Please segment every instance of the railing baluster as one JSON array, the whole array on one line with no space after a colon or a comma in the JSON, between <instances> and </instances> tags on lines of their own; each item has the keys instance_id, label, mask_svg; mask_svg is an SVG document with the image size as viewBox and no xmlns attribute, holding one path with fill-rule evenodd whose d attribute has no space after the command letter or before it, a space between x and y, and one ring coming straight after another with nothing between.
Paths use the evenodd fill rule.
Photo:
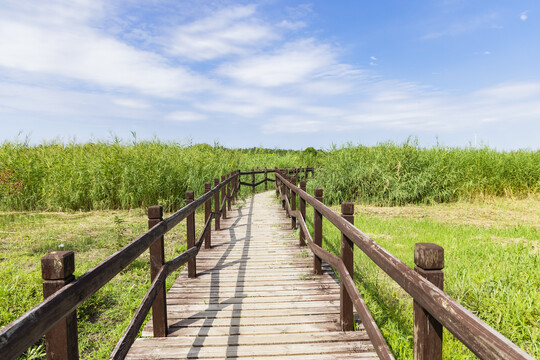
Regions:
<instances>
[{"instance_id":1,"label":"railing baluster","mask_svg":"<svg viewBox=\"0 0 540 360\"><path fill-rule=\"evenodd\" d=\"M232 209L232 200L231 196L232 192L232 181L230 181L227 185L227 208L230 212ZM232 173L228 173L227 175L227 179L229 179L232 177Z\"/></svg>"},{"instance_id":2,"label":"railing baluster","mask_svg":"<svg viewBox=\"0 0 540 360\"><path fill-rule=\"evenodd\" d=\"M220 211L220 193L221 192L217 191L214 195L214 211L217 213L221 212ZM216 231L220 230L220 216L216 216L214 220L215 222L215 229ZM219 184L219 178L214 178L214 187L218 186Z\"/></svg>"},{"instance_id":3,"label":"railing baluster","mask_svg":"<svg viewBox=\"0 0 540 360\"><path fill-rule=\"evenodd\" d=\"M226 189L227 188L223 187L221 193L221 198L220 209L221 207L224 198L225 200L226 198ZM227 218L227 209L225 205L222 210L222 218L225 219ZM221 182L225 181L226 178L225 175L222 175L221 178Z\"/></svg>"},{"instance_id":4,"label":"railing baluster","mask_svg":"<svg viewBox=\"0 0 540 360\"><path fill-rule=\"evenodd\" d=\"M415 301L413 302L414 316L414 360L442 360L442 325L429 314L424 308ZM415 271L442 290L444 286L444 274L442 270L444 266L444 250L441 246L431 243L415 243L414 261L417 266L414 269Z\"/></svg>"},{"instance_id":5,"label":"railing baluster","mask_svg":"<svg viewBox=\"0 0 540 360\"><path fill-rule=\"evenodd\" d=\"M189 250L195 246L195 211L194 211L186 217L186 229L187 249ZM196 278L196 258L194 257L188 260L188 278ZM194 200L194 193L191 189L186 192L186 204L191 204Z\"/></svg>"},{"instance_id":6,"label":"railing baluster","mask_svg":"<svg viewBox=\"0 0 540 360\"><path fill-rule=\"evenodd\" d=\"M314 208L314 235L313 240L316 245L322 247L322 214L318 210ZM322 268L321 259L315 255L313 257L313 268L314 274L318 275L322 275ZM321 202L323 201L323 188L315 188L315 199Z\"/></svg>"},{"instance_id":7,"label":"railing baluster","mask_svg":"<svg viewBox=\"0 0 540 360\"><path fill-rule=\"evenodd\" d=\"M305 200L301 197L299 197L300 199L300 211L302 215L302 217L305 221L306 213L306 204ZM306 246L305 237L305 235L301 227L300 229L299 244L301 246ZM306 181L301 181L300 184L300 189L304 191L306 191Z\"/></svg>"},{"instance_id":8,"label":"railing baluster","mask_svg":"<svg viewBox=\"0 0 540 360\"><path fill-rule=\"evenodd\" d=\"M205 214L205 223L207 222L208 218L212 216L211 212L213 211L211 210L212 204L212 200L210 197L205 204L204 208ZM206 250L211 248L211 231L208 231L205 237L205 246ZM205 182L205 193L207 193L211 191L211 183L209 182Z\"/></svg>"},{"instance_id":9,"label":"railing baluster","mask_svg":"<svg viewBox=\"0 0 540 360\"><path fill-rule=\"evenodd\" d=\"M340 319L343 331L350 331L354 330L353 303L342 281L340 284ZM353 265L354 257L354 245L347 236L341 233L341 258L352 279L354 279L354 269ZM354 203L350 202L343 202L341 205L342 217L349 222L354 225Z\"/></svg>"},{"instance_id":10,"label":"railing baluster","mask_svg":"<svg viewBox=\"0 0 540 360\"><path fill-rule=\"evenodd\" d=\"M164 283L152 305L154 337L167 337L166 288ZM150 253L150 258L151 280L155 279L165 261L164 248L164 236L160 236L151 244L149 249ZM150 229L162 221L163 221L163 208L160 204L156 206L150 206L148 209L148 228Z\"/></svg>"},{"instance_id":11,"label":"railing baluster","mask_svg":"<svg viewBox=\"0 0 540 360\"><path fill-rule=\"evenodd\" d=\"M48 360L71 360L79 358L78 347L77 316L76 310L72 313L68 315L45 334L46 342L46 351ZM44 299L46 299L60 289L75 279L73 273L75 269L74 251L56 251L48 254L42 257L41 261L43 284L43 293Z\"/></svg>"},{"instance_id":12,"label":"railing baluster","mask_svg":"<svg viewBox=\"0 0 540 360\"><path fill-rule=\"evenodd\" d=\"M294 230L297 226L296 222L297 220L295 216L293 216L293 211L297 210L296 209L296 193L290 189L289 188L290 193L290 197L291 217L291 228ZM296 186L296 177L291 178L291 183Z\"/></svg>"}]
</instances>

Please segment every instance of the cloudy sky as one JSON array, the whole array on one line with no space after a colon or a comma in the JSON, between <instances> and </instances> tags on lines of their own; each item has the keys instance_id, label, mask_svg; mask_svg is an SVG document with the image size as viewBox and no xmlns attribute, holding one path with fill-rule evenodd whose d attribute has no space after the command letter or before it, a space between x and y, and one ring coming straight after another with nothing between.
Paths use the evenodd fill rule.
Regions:
<instances>
[{"instance_id":1,"label":"cloudy sky","mask_svg":"<svg viewBox=\"0 0 540 360\"><path fill-rule=\"evenodd\" d=\"M139 139L154 137L181 142L220 144L231 147L263 146L301 149L308 146L325 148L349 142L369 145L388 140L400 142L415 135L425 147L437 142L451 146L487 145L499 149L540 148L540 1L477 0L381 1L310 1L280 0L243 1L121 0L0 0L0 141L29 137L33 143L56 139L67 141L107 140L114 136L129 140L134 131Z\"/></svg>"}]
</instances>

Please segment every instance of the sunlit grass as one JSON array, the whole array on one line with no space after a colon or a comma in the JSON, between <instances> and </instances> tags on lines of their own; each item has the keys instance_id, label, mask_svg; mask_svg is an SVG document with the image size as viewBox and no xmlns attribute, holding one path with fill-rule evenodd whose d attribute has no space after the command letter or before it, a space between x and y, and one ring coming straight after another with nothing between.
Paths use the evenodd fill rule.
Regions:
<instances>
[{"instance_id":1,"label":"sunlit grass","mask_svg":"<svg viewBox=\"0 0 540 360\"><path fill-rule=\"evenodd\" d=\"M49 252L57 250L74 250L76 267L75 273L77 277L98 264L147 229L147 216L143 209L107 211L42 213L44 212L0 212L0 304L0 327L3 327L43 300L40 258ZM150 285L149 254L145 252L78 308L79 349L82 359L99 359L108 358ZM165 246L166 258L170 259L186 250L185 233L185 222L182 222L165 236ZM44 351L42 341L29 350L23 358L40 358ZM196 216L197 234L201 230L203 223L203 214L199 212ZM180 270L168 276L167 288L171 287Z\"/></svg>"},{"instance_id":2,"label":"sunlit grass","mask_svg":"<svg viewBox=\"0 0 540 360\"><path fill-rule=\"evenodd\" d=\"M445 250L445 291L456 300L502 334L535 357L540 357L540 251L540 229L537 224L499 226L488 221L478 225L461 224L434 216L410 216L416 213L423 214L427 208L437 213L441 205L433 206L407 207L408 216L384 213L369 214L364 207L358 206L361 213L355 216L355 225L410 267L414 267L414 243L431 242L441 245ZM355 281L368 306L397 359L412 359L413 340L412 335L412 299L387 275L355 246ZM443 358L454 359L476 359L474 355L445 329ZM338 255L340 251L340 232L325 219L323 223L324 248ZM444 209L446 214L463 211L463 203ZM310 225L313 211L310 206L307 215ZM492 205L487 204L483 209L487 214ZM531 200L534 209L540 202ZM474 209L481 209L482 205L476 204Z\"/></svg>"}]
</instances>

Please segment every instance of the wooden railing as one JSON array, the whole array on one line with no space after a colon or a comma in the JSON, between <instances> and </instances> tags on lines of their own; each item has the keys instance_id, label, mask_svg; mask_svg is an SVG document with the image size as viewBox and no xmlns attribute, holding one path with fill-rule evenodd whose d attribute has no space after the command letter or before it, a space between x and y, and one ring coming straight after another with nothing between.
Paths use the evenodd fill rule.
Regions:
<instances>
[{"instance_id":1,"label":"wooden railing","mask_svg":"<svg viewBox=\"0 0 540 360\"><path fill-rule=\"evenodd\" d=\"M433 244L416 244L414 257L416 266L413 270L354 226L354 208L352 203L342 203L342 217L323 204L323 189L316 188L314 197L307 193L304 180L297 188L295 178L290 175L290 171L276 171L276 194L280 197L283 207L291 218L291 226L300 225L300 243L304 245L304 238L314 255L313 272L321 275L321 260L325 261L338 271L341 279L340 304L340 320L344 330L351 330L353 321L352 302L381 360L394 358L353 281L353 250L354 244L409 294L414 300L414 360L433 360L442 359L442 326L446 328L479 358L492 360L533 359L530 355L485 323L453 299L442 290L443 282L444 251L440 246ZM341 258L322 248L322 221L324 217L341 231ZM306 202L314 208L313 229L313 239L306 225ZM297 195L299 199L300 210L296 210Z\"/></svg>"},{"instance_id":2,"label":"wooden railing","mask_svg":"<svg viewBox=\"0 0 540 360\"><path fill-rule=\"evenodd\" d=\"M134 341L150 309L153 309L153 320L154 336L162 337L167 335L167 313L165 297L165 281L168 275L188 262L188 275L195 278L196 272L195 260L204 240L206 249L211 246L211 222L215 219L215 228L219 230L219 219L226 216L227 209L231 210L231 201L237 197L240 186L240 170L221 176L221 182L216 177L213 190L209 182L205 184L205 195L193 200L193 191L186 191L186 205L164 220L162 206L152 206L148 208L149 230L101 263L76 279L72 276L75 266L73 251L55 252L42 257L42 269L44 293L45 300L2 329L0 331L0 359L14 359L39 340L42 336L46 335L47 359L78 359L77 323L76 310L80 305L144 252L150 249L151 285L127 328L111 354L110 359L123 359ZM188 250L167 262L164 257L164 235L186 218ZM203 205L205 206L205 227L195 242L195 211ZM215 204L214 213L211 208L212 198Z\"/></svg>"}]
</instances>

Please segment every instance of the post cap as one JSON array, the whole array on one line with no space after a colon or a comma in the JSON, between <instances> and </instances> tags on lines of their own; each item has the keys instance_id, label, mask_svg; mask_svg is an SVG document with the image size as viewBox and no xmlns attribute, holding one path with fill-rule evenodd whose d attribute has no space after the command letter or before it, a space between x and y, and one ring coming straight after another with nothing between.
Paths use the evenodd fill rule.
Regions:
<instances>
[{"instance_id":1,"label":"post cap","mask_svg":"<svg viewBox=\"0 0 540 360\"><path fill-rule=\"evenodd\" d=\"M75 270L74 251L56 251L45 255L41 259L42 275L43 279L48 280L52 280L65 279L71 276Z\"/></svg>"},{"instance_id":2,"label":"post cap","mask_svg":"<svg viewBox=\"0 0 540 360\"><path fill-rule=\"evenodd\" d=\"M444 249L440 246L436 244L432 243L416 243L415 246L414 257L414 261L416 265L425 270L439 270L444 268Z\"/></svg>"},{"instance_id":3,"label":"post cap","mask_svg":"<svg viewBox=\"0 0 540 360\"><path fill-rule=\"evenodd\" d=\"M205 182L205 192L209 192L211 189L211 183L209 182Z\"/></svg>"},{"instance_id":4,"label":"post cap","mask_svg":"<svg viewBox=\"0 0 540 360\"><path fill-rule=\"evenodd\" d=\"M323 189L321 188L315 188L314 193L315 193L315 197L322 197L323 195Z\"/></svg>"},{"instance_id":5,"label":"post cap","mask_svg":"<svg viewBox=\"0 0 540 360\"><path fill-rule=\"evenodd\" d=\"M354 203L352 202L342 202L341 205L341 209L342 215L354 215Z\"/></svg>"},{"instance_id":6,"label":"post cap","mask_svg":"<svg viewBox=\"0 0 540 360\"><path fill-rule=\"evenodd\" d=\"M151 219L162 219L163 215L163 206L159 205L156 205L148 207L148 218Z\"/></svg>"},{"instance_id":7,"label":"post cap","mask_svg":"<svg viewBox=\"0 0 540 360\"><path fill-rule=\"evenodd\" d=\"M194 192L191 190L187 190L186 193L186 200L193 200L194 198Z\"/></svg>"},{"instance_id":8,"label":"post cap","mask_svg":"<svg viewBox=\"0 0 540 360\"><path fill-rule=\"evenodd\" d=\"M214 178L214 185L218 185L220 181L219 178Z\"/></svg>"},{"instance_id":9,"label":"post cap","mask_svg":"<svg viewBox=\"0 0 540 360\"><path fill-rule=\"evenodd\" d=\"M300 188L303 190L307 189L306 188L306 181L300 181Z\"/></svg>"}]
</instances>

